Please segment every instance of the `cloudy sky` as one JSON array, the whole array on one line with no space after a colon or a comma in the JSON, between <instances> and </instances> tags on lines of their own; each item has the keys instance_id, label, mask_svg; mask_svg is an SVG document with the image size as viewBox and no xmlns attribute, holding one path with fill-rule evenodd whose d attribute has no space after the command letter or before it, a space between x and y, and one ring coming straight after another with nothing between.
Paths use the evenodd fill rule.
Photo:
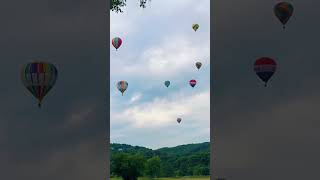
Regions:
<instances>
[{"instance_id":1,"label":"cloudy sky","mask_svg":"<svg viewBox=\"0 0 320 180\"><path fill-rule=\"evenodd\" d=\"M153 149L190 143L206 142L210 141L210 36L210 0L202 0L195 4L192 0L164 0L148 2L147 8L143 9L139 7L135 1L129 1L123 13L118 13L111 12L110 19L110 38L119 37L124 41L122 45L117 51L112 45L110 49L111 60L110 69L111 127L110 135L111 142L145 146ZM126 80L129 85L123 97L116 87L116 83L121 80ZM196 79L198 83L194 89L189 85L189 79ZM201 25L197 32L193 31L192 26L195 22ZM197 70L194 64L200 60L203 64L201 69ZM163 85L165 80L170 80L171 84L168 88ZM176 122L177 116L182 118L181 125Z\"/></svg>"},{"instance_id":2,"label":"cloudy sky","mask_svg":"<svg viewBox=\"0 0 320 180\"><path fill-rule=\"evenodd\" d=\"M320 147L319 141L320 133L319 108L320 102L319 87L319 33L320 27L316 20L318 19L320 2L311 0L297 1L292 1L295 9L294 14L288 23L285 31L273 13L273 7L277 1L236 0L216 0L213 4L213 29L212 54L214 90L213 95L213 130L216 142L215 147L216 157L215 170L218 176L224 176L230 180L271 180L290 179L294 180L303 179L317 179ZM253 72L253 63L257 57L268 56L274 58L278 64L278 68L266 89L262 83Z\"/></svg>"},{"instance_id":3,"label":"cloudy sky","mask_svg":"<svg viewBox=\"0 0 320 180\"><path fill-rule=\"evenodd\" d=\"M19 1L3 0L0 4L0 20L1 24L0 33L1 45L0 62L2 69L0 73L1 80L0 93L0 165L1 171L0 179L15 180L21 179L34 180L66 180L75 179L79 180L100 179L105 178L105 142L107 118L107 106L105 101L107 96L107 64L108 60L107 49L108 21L106 13L106 1L41 0ZM37 101L26 89L20 81L20 66L40 58L55 64L58 70L58 78L56 84L44 99L41 110L37 106Z\"/></svg>"}]
</instances>

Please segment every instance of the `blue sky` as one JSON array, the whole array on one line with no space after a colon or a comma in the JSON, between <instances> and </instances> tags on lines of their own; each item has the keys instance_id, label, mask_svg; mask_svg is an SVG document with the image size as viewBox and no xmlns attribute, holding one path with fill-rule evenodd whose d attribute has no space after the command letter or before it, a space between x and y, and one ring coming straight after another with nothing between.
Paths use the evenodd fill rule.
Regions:
<instances>
[{"instance_id":1,"label":"blue sky","mask_svg":"<svg viewBox=\"0 0 320 180\"><path fill-rule=\"evenodd\" d=\"M169 147L183 144L210 141L210 40L210 0L204 0L196 2L189 0L177 0L173 1L167 0L152 0L145 9L139 7L138 1L128 1L123 13L118 13L111 12L111 28L110 38L119 37L123 40L122 46L116 51L114 47L110 46L111 62L110 101L111 107L111 130L110 134L111 142L143 146L154 149L162 147ZM129 85L123 97L116 87L116 83L121 80L126 80ZM197 85L193 90L188 83L190 79L197 79ZM197 23L201 26L195 33L191 27L193 23ZM203 65L199 71L195 67L196 61L201 61ZM168 89L164 85L164 80L170 80L171 84ZM176 121L176 117L181 117L182 121L179 125Z\"/></svg>"}]
</instances>

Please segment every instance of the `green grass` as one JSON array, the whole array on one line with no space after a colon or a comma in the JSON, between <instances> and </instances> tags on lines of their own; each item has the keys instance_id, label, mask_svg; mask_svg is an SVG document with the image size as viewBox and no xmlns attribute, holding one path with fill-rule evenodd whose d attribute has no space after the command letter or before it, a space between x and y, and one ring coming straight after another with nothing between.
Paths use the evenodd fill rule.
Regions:
<instances>
[{"instance_id":1,"label":"green grass","mask_svg":"<svg viewBox=\"0 0 320 180\"><path fill-rule=\"evenodd\" d=\"M205 176L207 177L179 177L175 178L177 177L169 178L165 178L151 179L154 180L210 180L210 176ZM151 180L148 178L140 178L137 180ZM120 178L111 178L111 180L123 180Z\"/></svg>"}]
</instances>

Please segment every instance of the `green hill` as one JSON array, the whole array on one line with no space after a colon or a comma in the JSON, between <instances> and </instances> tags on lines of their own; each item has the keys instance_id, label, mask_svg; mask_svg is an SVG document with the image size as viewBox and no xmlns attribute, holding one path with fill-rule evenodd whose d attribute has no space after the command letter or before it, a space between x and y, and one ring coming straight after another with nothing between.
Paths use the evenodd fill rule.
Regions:
<instances>
[{"instance_id":1,"label":"green hill","mask_svg":"<svg viewBox=\"0 0 320 180\"><path fill-rule=\"evenodd\" d=\"M167 147L154 150L143 147L137 146L133 146L125 144L120 144L112 143L110 147L111 149L111 168L114 162L112 157L118 153L125 153L133 155L138 154L142 155L145 159L149 159L156 156L160 157L161 163L161 177L187 176L194 176L209 175L210 167L210 142L203 142L205 143L191 144L181 145L174 147Z\"/></svg>"},{"instance_id":2,"label":"green hill","mask_svg":"<svg viewBox=\"0 0 320 180\"><path fill-rule=\"evenodd\" d=\"M203 142L205 143L192 144L182 145L174 147L169 148L167 147L158 149L158 150L155 151L158 151L163 153L167 153L169 155L174 155L181 156L190 155L196 153L205 153L210 152L210 143L208 142Z\"/></svg>"}]
</instances>

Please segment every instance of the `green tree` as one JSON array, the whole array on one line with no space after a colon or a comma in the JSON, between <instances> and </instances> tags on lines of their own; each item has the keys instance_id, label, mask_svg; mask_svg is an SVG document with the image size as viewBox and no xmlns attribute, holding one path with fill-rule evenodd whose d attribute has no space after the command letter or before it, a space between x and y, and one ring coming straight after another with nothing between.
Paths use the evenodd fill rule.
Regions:
<instances>
[{"instance_id":1,"label":"green tree","mask_svg":"<svg viewBox=\"0 0 320 180\"><path fill-rule=\"evenodd\" d=\"M199 165L193 168L193 175L198 176L205 176L210 175L210 169L208 167Z\"/></svg>"},{"instance_id":2,"label":"green tree","mask_svg":"<svg viewBox=\"0 0 320 180\"><path fill-rule=\"evenodd\" d=\"M132 155L125 153L118 153L120 154L115 154L112 158L112 163L113 163L111 171L116 175L120 177L122 177L123 180L137 180L138 177L141 176L143 171L145 167L145 159L142 155L136 154Z\"/></svg>"},{"instance_id":3,"label":"green tree","mask_svg":"<svg viewBox=\"0 0 320 180\"><path fill-rule=\"evenodd\" d=\"M127 0L110 0L110 10L113 11L118 12L116 13L121 12L123 12L122 9L125 5L126 7L126 4ZM146 6L147 0L139 0L140 2L140 7L145 8Z\"/></svg>"},{"instance_id":4,"label":"green tree","mask_svg":"<svg viewBox=\"0 0 320 180\"><path fill-rule=\"evenodd\" d=\"M146 165L146 175L152 178L159 177L161 172L161 158L160 160L159 156L155 156L147 160Z\"/></svg>"}]
</instances>

